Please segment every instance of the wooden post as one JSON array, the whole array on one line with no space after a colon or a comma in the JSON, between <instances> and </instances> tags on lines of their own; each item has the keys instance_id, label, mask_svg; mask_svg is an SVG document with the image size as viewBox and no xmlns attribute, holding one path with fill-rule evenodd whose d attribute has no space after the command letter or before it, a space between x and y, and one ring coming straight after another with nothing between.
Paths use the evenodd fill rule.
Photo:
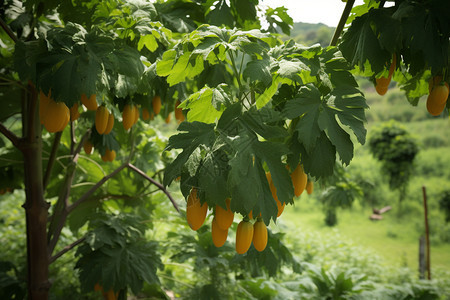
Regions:
<instances>
[{"instance_id":1,"label":"wooden post","mask_svg":"<svg viewBox=\"0 0 450 300\"><path fill-rule=\"evenodd\" d=\"M422 234L419 239L419 279L425 279L426 266L425 247L425 238Z\"/></svg>"},{"instance_id":2,"label":"wooden post","mask_svg":"<svg viewBox=\"0 0 450 300\"><path fill-rule=\"evenodd\" d=\"M425 229L426 249L426 258L427 280L431 280L430 258L430 246L429 235L428 216L427 204L426 187L422 185L423 197L424 209L425 225Z\"/></svg>"}]
</instances>

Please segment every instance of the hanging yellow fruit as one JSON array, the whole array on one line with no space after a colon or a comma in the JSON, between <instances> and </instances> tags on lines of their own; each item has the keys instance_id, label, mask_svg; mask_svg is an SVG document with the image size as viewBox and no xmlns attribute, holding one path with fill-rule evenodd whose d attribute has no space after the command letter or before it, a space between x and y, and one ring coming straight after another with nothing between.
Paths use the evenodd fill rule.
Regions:
<instances>
[{"instance_id":1,"label":"hanging yellow fruit","mask_svg":"<svg viewBox=\"0 0 450 300\"><path fill-rule=\"evenodd\" d=\"M79 106L77 102L70 108L70 121L72 121L72 122L78 119L80 115L79 110Z\"/></svg>"},{"instance_id":2,"label":"hanging yellow fruit","mask_svg":"<svg viewBox=\"0 0 450 300\"><path fill-rule=\"evenodd\" d=\"M96 111L95 124L96 129L99 134L103 134L107 128L109 116L109 112L105 105L101 105L103 106L98 107Z\"/></svg>"},{"instance_id":3,"label":"hanging yellow fruit","mask_svg":"<svg viewBox=\"0 0 450 300\"><path fill-rule=\"evenodd\" d=\"M112 130L114 125L114 116L111 112L111 114L109 114L107 125L105 130L103 134L105 135L109 134Z\"/></svg>"},{"instance_id":4,"label":"hanging yellow fruit","mask_svg":"<svg viewBox=\"0 0 450 300\"><path fill-rule=\"evenodd\" d=\"M130 104L126 104L124 107L122 114L123 121L122 121L124 129L126 130L130 129L133 125L135 120L135 106Z\"/></svg>"},{"instance_id":5,"label":"hanging yellow fruit","mask_svg":"<svg viewBox=\"0 0 450 300\"><path fill-rule=\"evenodd\" d=\"M89 140L86 140L83 145L84 150L87 155L90 155L92 153L93 145Z\"/></svg>"},{"instance_id":6,"label":"hanging yellow fruit","mask_svg":"<svg viewBox=\"0 0 450 300\"><path fill-rule=\"evenodd\" d=\"M161 97L159 95L155 95L152 100L152 106L154 114L157 115L160 113L161 107Z\"/></svg>"},{"instance_id":7,"label":"hanging yellow fruit","mask_svg":"<svg viewBox=\"0 0 450 300\"><path fill-rule=\"evenodd\" d=\"M85 95L87 94L82 94L81 97L81 101L84 106L89 110L96 111L98 106L96 100L96 94L91 94L89 98Z\"/></svg>"},{"instance_id":8,"label":"hanging yellow fruit","mask_svg":"<svg viewBox=\"0 0 450 300\"><path fill-rule=\"evenodd\" d=\"M216 217L214 217L212 223L211 227L212 237L213 242L216 247L222 247L225 243L227 239L228 231L228 227L227 229L223 229L218 226Z\"/></svg>"},{"instance_id":9,"label":"hanging yellow fruit","mask_svg":"<svg viewBox=\"0 0 450 300\"><path fill-rule=\"evenodd\" d=\"M260 252L264 250L267 244L268 239L268 235L267 228L263 221L259 218L258 219L254 224L253 227L253 237L252 241L254 246L256 250Z\"/></svg>"},{"instance_id":10,"label":"hanging yellow fruit","mask_svg":"<svg viewBox=\"0 0 450 300\"><path fill-rule=\"evenodd\" d=\"M150 113L147 108L143 108L142 111L142 118L145 122L146 121L150 119Z\"/></svg>"},{"instance_id":11,"label":"hanging yellow fruit","mask_svg":"<svg viewBox=\"0 0 450 300\"><path fill-rule=\"evenodd\" d=\"M188 223L191 228L196 231L202 226L205 220L208 208L207 203L200 204L200 200L197 195L197 189L193 188L188 198L186 210L187 220Z\"/></svg>"},{"instance_id":12,"label":"hanging yellow fruit","mask_svg":"<svg viewBox=\"0 0 450 300\"><path fill-rule=\"evenodd\" d=\"M249 221L242 220L238 225L236 232L236 241L235 245L236 247L236 252L239 254L243 254L247 252L252 242L253 236L253 227L252 223L248 222Z\"/></svg>"},{"instance_id":13,"label":"hanging yellow fruit","mask_svg":"<svg viewBox=\"0 0 450 300\"><path fill-rule=\"evenodd\" d=\"M62 102L56 102L51 100L48 104L45 110L44 123L45 128L50 132L57 132L61 131L65 128L69 121L70 117L70 112L67 106Z\"/></svg>"},{"instance_id":14,"label":"hanging yellow fruit","mask_svg":"<svg viewBox=\"0 0 450 300\"><path fill-rule=\"evenodd\" d=\"M226 204L227 210L223 209L220 205L216 205L215 216L216 221L218 226L223 230L227 230L231 225L233 223L234 215L230 208L230 198L226 199Z\"/></svg>"}]
</instances>

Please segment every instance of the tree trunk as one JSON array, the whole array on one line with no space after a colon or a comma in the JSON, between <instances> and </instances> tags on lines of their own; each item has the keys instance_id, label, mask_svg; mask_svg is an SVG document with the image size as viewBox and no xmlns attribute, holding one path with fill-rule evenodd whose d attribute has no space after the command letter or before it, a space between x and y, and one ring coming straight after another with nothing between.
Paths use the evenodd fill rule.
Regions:
<instances>
[{"instance_id":1,"label":"tree trunk","mask_svg":"<svg viewBox=\"0 0 450 300\"><path fill-rule=\"evenodd\" d=\"M26 214L27 251L28 277L28 299L48 299L48 294L50 286L48 278L49 256L47 246L47 225L49 204L44 200L43 193L42 154L41 126L37 112L37 94L34 87L30 84L28 87L28 92L23 101L23 113L22 117L23 131L23 137L21 141L21 148L24 158L25 189L26 197L24 207Z\"/></svg>"}]
</instances>

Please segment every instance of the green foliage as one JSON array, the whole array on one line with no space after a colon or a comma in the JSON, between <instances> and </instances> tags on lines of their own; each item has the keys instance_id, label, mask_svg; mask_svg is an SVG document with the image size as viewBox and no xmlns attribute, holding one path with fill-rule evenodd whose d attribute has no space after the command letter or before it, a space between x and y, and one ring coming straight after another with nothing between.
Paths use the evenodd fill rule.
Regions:
<instances>
[{"instance_id":1,"label":"green foliage","mask_svg":"<svg viewBox=\"0 0 450 300\"><path fill-rule=\"evenodd\" d=\"M180 263L190 263L193 267L192 271L183 271L189 273L183 278L190 278L193 286L186 290L186 284L177 288L184 290L181 294L187 298L210 299L212 294L218 299L227 299L235 297L241 297L246 298L259 295L275 295L279 293L265 286L270 277L276 278L282 274L284 269L289 268L296 272L300 272L300 266L296 259L283 241L284 235L280 233L273 233L269 230L268 244L265 250L259 253L252 246L245 255L239 255L235 253L234 243L228 241L221 248L216 248L212 242L210 228L204 226L196 232L189 231L185 233L169 232L165 241L167 252L172 261ZM235 224L229 230L235 230ZM253 278L262 278L254 282ZM270 286L277 285L271 282Z\"/></svg>"},{"instance_id":2,"label":"green foliage","mask_svg":"<svg viewBox=\"0 0 450 300\"><path fill-rule=\"evenodd\" d=\"M123 214L112 217L104 216L90 222L90 230L86 236L85 243L78 248L76 254L79 258L76 265L76 269L79 269L79 276L81 287L84 292L88 292L93 290L96 283L100 284L105 291L112 289L116 292L130 288L133 293L137 294L142 288L144 281L150 284L155 283L160 283L156 271L164 266L157 251L157 242L149 242L144 239L145 227L141 220L134 215L127 215Z\"/></svg>"},{"instance_id":3,"label":"green foliage","mask_svg":"<svg viewBox=\"0 0 450 300\"><path fill-rule=\"evenodd\" d=\"M23 280L19 280L20 277L19 272L15 265L9 261L0 261L0 296L3 299L23 299L26 294L25 283Z\"/></svg>"},{"instance_id":4,"label":"green foliage","mask_svg":"<svg viewBox=\"0 0 450 300\"><path fill-rule=\"evenodd\" d=\"M322 204L325 215L325 224L329 226L333 226L337 224L338 220L337 215L337 208L350 208L356 199L361 199L363 195L363 190L359 187L360 182L356 182L342 166L336 165L333 176L319 182L326 187L319 196L319 200ZM362 180L360 181L364 182L366 181Z\"/></svg>"},{"instance_id":5,"label":"green foliage","mask_svg":"<svg viewBox=\"0 0 450 300\"><path fill-rule=\"evenodd\" d=\"M290 266L293 272L297 273L301 273L301 267L296 258L283 241L284 237L283 233L275 233L268 229L268 243L264 251L259 252L253 247L251 247L245 256L237 255L232 260L231 264L238 263L240 266L239 270L245 270L252 277L259 277L263 276L274 277L281 272L283 266Z\"/></svg>"},{"instance_id":6,"label":"green foliage","mask_svg":"<svg viewBox=\"0 0 450 300\"><path fill-rule=\"evenodd\" d=\"M307 295L316 294L316 297L322 299L343 299L359 294L365 289L370 288L370 283L367 282L367 277L364 275L357 275L347 271L327 271L311 264L306 264L309 275L305 281L300 284L300 290L306 292L303 297Z\"/></svg>"},{"instance_id":7,"label":"green foliage","mask_svg":"<svg viewBox=\"0 0 450 300\"><path fill-rule=\"evenodd\" d=\"M369 76L379 76L389 68L393 55L397 56L397 67L403 74L395 77L402 85L410 102L416 105L419 97L428 93L427 84L430 75L442 75L448 67L449 59L448 55L450 31L448 24L448 16L450 12L450 4L444 0L438 0L422 2L408 0L389 7L379 7L367 10L370 4L363 7L352 21L351 25L343 36L339 47L345 57L353 66L357 66ZM402 67L398 68L401 60Z\"/></svg>"},{"instance_id":8,"label":"green foliage","mask_svg":"<svg viewBox=\"0 0 450 300\"><path fill-rule=\"evenodd\" d=\"M318 178L332 175L337 153L343 164L349 164L353 156L353 143L348 132L352 132L360 143L365 143L364 111L367 107L347 64L335 47L324 49L318 47L304 48L291 41L281 44L269 36L256 30L246 31L221 29L213 26L201 26L184 39L172 50L165 52L156 69L159 76L166 76L170 86L185 82L188 86L210 69L224 64L228 73L224 82L214 87L200 87L183 102L182 107L189 110L187 116L188 124L179 126L180 134L170 137L168 149L183 149L183 153L166 169L164 182L167 186L180 175L183 194L187 195L193 185L199 189L201 200L213 206L227 197L232 197L231 209L246 216L252 209L255 214L261 212L266 225L276 214L276 207L265 180L265 171L270 171L277 191L277 196L282 203L292 203L293 189L284 165L296 166L301 161L307 173Z\"/></svg>"}]
</instances>

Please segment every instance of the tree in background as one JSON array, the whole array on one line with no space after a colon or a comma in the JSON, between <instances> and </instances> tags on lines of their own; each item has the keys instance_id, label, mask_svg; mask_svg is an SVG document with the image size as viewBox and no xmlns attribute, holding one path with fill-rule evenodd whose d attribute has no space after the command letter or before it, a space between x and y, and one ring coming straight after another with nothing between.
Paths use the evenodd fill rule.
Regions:
<instances>
[{"instance_id":1,"label":"tree in background","mask_svg":"<svg viewBox=\"0 0 450 300\"><path fill-rule=\"evenodd\" d=\"M404 200L407 194L407 187L414 170L414 160L419 150L415 139L409 134L405 128L395 121L391 121L373 129L369 138L369 149L374 157L381 162L382 168L381 172L386 175L391 189L398 190L399 194L399 205Z\"/></svg>"}]
</instances>

